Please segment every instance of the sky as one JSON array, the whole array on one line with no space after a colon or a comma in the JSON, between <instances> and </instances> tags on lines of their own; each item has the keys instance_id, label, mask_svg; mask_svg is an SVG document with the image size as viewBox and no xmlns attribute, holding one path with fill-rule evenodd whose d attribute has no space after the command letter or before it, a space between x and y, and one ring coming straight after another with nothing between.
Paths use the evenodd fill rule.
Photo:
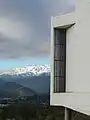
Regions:
<instances>
[{"instance_id":1,"label":"sky","mask_svg":"<svg viewBox=\"0 0 90 120\"><path fill-rule=\"evenodd\" d=\"M0 69L6 69L18 67L22 67L26 65L30 65L35 64L35 65L42 64L50 64L50 34L51 16L55 16L65 12L72 11L74 10L74 0L0 0Z\"/></svg>"}]
</instances>

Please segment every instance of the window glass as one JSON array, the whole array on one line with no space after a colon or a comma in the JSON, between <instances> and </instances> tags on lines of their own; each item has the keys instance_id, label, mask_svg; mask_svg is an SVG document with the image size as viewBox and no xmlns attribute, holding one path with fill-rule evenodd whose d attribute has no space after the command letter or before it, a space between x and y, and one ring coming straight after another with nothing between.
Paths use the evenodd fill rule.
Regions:
<instances>
[{"instance_id":1,"label":"window glass","mask_svg":"<svg viewBox=\"0 0 90 120\"><path fill-rule=\"evenodd\" d=\"M58 60L64 60L65 59L64 54L65 50L65 46L63 45L55 45L54 50L55 59Z\"/></svg>"},{"instance_id":2,"label":"window glass","mask_svg":"<svg viewBox=\"0 0 90 120\"><path fill-rule=\"evenodd\" d=\"M60 92L65 92L65 88L64 77L55 77L54 82L55 80L55 89L54 90L56 91L53 91L57 93Z\"/></svg>"},{"instance_id":3,"label":"window glass","mask_svg":"<svg viewBox=\"0 0 90 120\"><path fill-rule=\"evenodd\" d=\"M66 37L65 39L66 35L65 37L66 31L65 30L55 29L55 34L54 32L55 38L55 44L65 44L65 41Z\"/></svg>"},{"instance_id":4,"label":"window glass","mask_svg":"<svg viewBox=\"0 0 90 120\"><path fill-rule=\"evenodd\" d=\"M61 92L65 92L65 78L66 74L65 76L66 72L65 74L66 70L65 72L66 60L66 31L65 30L55 29L55 33L54 42L55 43L54 46L54 92L58 92L57 93Z\"/></svg>"}]
</instances>

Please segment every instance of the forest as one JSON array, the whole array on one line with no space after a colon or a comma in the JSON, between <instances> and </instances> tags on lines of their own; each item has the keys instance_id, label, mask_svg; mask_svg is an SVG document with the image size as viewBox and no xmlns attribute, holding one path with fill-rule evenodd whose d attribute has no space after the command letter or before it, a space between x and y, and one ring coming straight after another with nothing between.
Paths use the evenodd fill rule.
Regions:
<instances>
[{"instance_id":1,"label":"forest","mask_svg":"<svg viewBox=\"0 0 90 120\"><path fill-rule=\"evenodd\" d=\"M0 120L64 120L64 109L60 107L49 106L48 104L42 104L32 103L34 104L26 103L19 103L17 104L10 104L9 106L5 106L0 108Z\"/></svg>"}]
</instances>

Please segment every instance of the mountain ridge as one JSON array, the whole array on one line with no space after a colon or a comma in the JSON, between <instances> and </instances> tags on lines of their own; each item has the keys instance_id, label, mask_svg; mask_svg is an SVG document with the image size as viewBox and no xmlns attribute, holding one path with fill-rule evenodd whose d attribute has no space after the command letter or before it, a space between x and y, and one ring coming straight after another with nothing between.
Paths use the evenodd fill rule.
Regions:
<instances>
[{"instance_id":1,"label":"mountain ridge","mask_svg":"<svg viewBox=\"0 0 90 120\"><path fill-rule=\"evenodd\" d=\"M0 72L0 76L2 76L9 75L7 76L11 75L9 76L15 76L13 75L18 76L24 76L22 77L27 76L38 76L44 74L48 75L50 72L50 65L30 65L32 66L27 66L25 67L12 69L8 71L4 72Z\"/></svg>"},{"instance_id":2,"label":"mountain ridge","mask_svg":"<svg viewBox=\"0 0 90 120\"><path fill-rule=\"evenodd\" d=\"M21 85L25 87L27 87L37 92L38 93L48 93L50 88L50 66L48 65L39 65L33 66L34 65L30 66L27 66L23 68L16 68L6 72L2 72L0 75L0 79L2 79L7 82L14 82Z\"/></svg>"}]
</instances>

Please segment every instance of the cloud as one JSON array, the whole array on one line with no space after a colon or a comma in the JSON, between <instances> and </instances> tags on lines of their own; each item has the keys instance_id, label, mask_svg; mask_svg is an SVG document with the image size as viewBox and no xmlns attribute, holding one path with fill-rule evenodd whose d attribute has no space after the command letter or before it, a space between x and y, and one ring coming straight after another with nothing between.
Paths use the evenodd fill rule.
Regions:
<instances>
[{"instance_id":1,"label":"cloud","mask_svg":"<svg viewBox=\"0 0 90 120\"><path fill-rule=\"evenodd\" d=\"M14 39L19 40L23 39L27 34L27 27L24 23L20 21L19 23L19 21L15 21L11 19L3 17L0 17L0 33L4 35L2 36L6 36L8 38L12 38L12 41Z\"/></svg>"},{"instance_id":2,"label":"cloud","mask_svg":"<svg viewBox=\"0 0 90 120\"><path fill-rule=\"evenodd\" d=\"M18 0L20 1L16 0L15 1L9 0L7 3L7 0L0 0L0 58L20 58L35 57L39 57L46 56L46 57L50 55L50 20L51 16L59 15L59 14L63 12L72 11L74 8L74 0Z\"/></svg>"}]
</instances>

